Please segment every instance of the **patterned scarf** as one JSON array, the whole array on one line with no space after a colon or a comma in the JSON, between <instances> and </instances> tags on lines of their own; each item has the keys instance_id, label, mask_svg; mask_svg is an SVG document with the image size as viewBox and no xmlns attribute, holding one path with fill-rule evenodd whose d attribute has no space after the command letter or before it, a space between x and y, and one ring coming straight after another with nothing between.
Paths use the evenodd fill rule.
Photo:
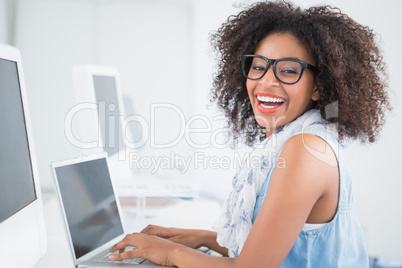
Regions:
<instances>
[{"instance_id":1,"label":"patterned scarf","mask_svg":"<svg viewBox=\"0 0 402 268\"><path fill-rule=\"evenodd\" d=\"M233 187L232 191L224 204L223 210L218 220L213 227L217 232L217 242L222 246L228 248L230 257L238 257L252 226L252 221L254 209L257 197L268 175L275 166L281 150L287 140L296 134L302 133L314 125L314 128L321 128L326 131L326 124L317 110L313 109L308 111L293 121L280 128L269 137L264 140L252 151L247 160L243 162L241 167L235 176L232 183Z\"/></svg>"}]
</instances>

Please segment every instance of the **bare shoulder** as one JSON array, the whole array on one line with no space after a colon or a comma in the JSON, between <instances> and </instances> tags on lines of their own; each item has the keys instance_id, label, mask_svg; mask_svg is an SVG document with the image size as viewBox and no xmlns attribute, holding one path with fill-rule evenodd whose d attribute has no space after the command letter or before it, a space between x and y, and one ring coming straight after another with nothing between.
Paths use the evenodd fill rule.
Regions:
<instances>
[{"instance_id":1,"label":"bare shoulder","mask_svg":"<svg viewBox=\"0 0 402 268\"><path fill-rule=\"evenodd\" d=\"M324 140L312 134L298 134L288 139L283 148L281 153L281 157L285 159L288 164L290 159L292 166L293 164L295 168L299 165L312 168L314 167L329 168L330 170L338 166L336 155L328 143Z\"/></svg>"},{"instance_id":2,"label":"bare shoulder","mask_svg":"<svg viewBox=\"0 0 402 268\"><path fill-rule=\"evenodd\" d=\"M283 185L289 187L294 187L297 185L298 192L305 188L306 193L313 194L318 199L331 192L335 191L339 176L337 159L332 149L325 140L311 134L298 134L288 139L283 148L279 157L271 182L275 185Z\"/></svg>"}]
</instances>

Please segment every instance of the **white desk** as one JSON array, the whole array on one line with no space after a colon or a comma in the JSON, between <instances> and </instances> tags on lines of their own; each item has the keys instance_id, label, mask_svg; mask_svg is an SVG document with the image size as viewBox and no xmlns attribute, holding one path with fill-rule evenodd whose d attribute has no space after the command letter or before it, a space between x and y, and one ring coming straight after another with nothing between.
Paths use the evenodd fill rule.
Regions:
<instances>
[{"instance_id":1,"label":"white desk","mask_svg":"<svg viewBox=\"0 0 402 268\"><path fill-rule=\"evenodd\" d=\"M137 222L135 214L136 210L135 206L135 198L121 198L121 202L123 213L123 220L126 222L127 233L138 232L148 224L155 224L170 227L210 229L220 210L220 204L216 201L200 197L192 200L147 198L147 206L145 212L145 219L141 222ZM60 208L57 197L53 194L43 194L44 206L44 210L48 243L47 252L33 268L74 268L71 252L69 246Z\"/></svg>"}]
</instances>

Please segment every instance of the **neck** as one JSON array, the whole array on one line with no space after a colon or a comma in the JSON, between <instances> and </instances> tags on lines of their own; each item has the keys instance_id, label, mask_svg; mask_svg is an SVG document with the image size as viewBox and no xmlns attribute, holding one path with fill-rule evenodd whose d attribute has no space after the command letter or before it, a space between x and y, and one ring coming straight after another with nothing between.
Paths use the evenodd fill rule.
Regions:
<instances>
[{"instance_id":1,"label":"neck","mask_svg":"<svg viewBox=\"0 0 402 268\"><path fill-rule=\"evenodd\" d=\"M265 134L266 132L266 138L270 137L277 129L271 128L266 128Z\"/></svg>"}]
</instances>

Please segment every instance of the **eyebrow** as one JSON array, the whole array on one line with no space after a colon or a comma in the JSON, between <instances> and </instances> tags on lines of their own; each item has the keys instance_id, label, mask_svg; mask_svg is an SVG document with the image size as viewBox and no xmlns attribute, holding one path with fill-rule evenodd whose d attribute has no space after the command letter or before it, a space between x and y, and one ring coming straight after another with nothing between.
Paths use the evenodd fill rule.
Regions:
<instances>
[{"instance_id":1,"label":"eyebrow","mask_svg":"<svg viewBox=\"0 0 402 268\"><path fill-rule=\"evenodd\" d=\"M304 60L299 59L301 58L295 57L284 57L287 59L292 59L302 61Z\"/></svg>"},{"instance_id":2,"label":"eyebrow","mask_svg":"<svg viewBox=\"0 0 402 268\"><path fill-rule=\"evenodd\" d=\"M290 59L302 61L304 62L305 61L297 57L285 57L274 59L266 57L262 55L257 54L253 54L255 55L264 57L270 59L274 60L285 59Z\"/></svg>"}]
</instances>

